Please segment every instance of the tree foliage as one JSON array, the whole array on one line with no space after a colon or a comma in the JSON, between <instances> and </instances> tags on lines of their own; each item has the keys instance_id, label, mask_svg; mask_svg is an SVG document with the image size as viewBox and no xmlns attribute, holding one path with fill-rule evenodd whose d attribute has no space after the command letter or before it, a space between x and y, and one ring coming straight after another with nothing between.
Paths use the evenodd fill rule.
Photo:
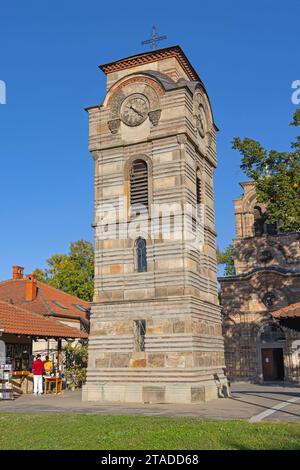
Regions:
<instances>
[{"instance_id":1,"label":"tree foliage","mask_svg":"<svg viewBox=\"0 0 300 470\"><path fill-rule=\"evenodd\" d=\"M234 252L233 245L229 245L226 249L222 251L219 249L217 249L217 263L220 265L225 265L224 274L224 276L230 276L235 275L234 258Z\"/></svg>"},{"instance_id":2,"label":"tree foliage","mask_svg":"<svg viewBox=\"0 0 300 470\"><path fill-rule=\"evenodd\" d=\"M33 272L37 277L37 279L63 291L76 296L87 301L91 301L93 297L94 285L94 251L91 243L84 240L80 240L70 244L70 249L68 254L55 254L46 261L47 265L47 269L37 269Z\"/></svg>"},{"instance_id":3,"label":"tree foliage","mask_svg":"<svg viewBox=\"0 0 300 470\"><path fill-rule=\"evenodd\" d=\"M81 388L84 383L86 379L86 373L88 358L88 349L86 345L82 345L78 343L74 345L69 343L64 347L65 359L66 377L67 383L69 388L73 389L77 388Z\"/></svg>"},{"instance_id":4,"label":"tree foliage","mask_svg":"<svg viewBox=\"0 0 300 470\"><path fill-rule=\"evenodd\" d=\"M240 139L239 137L234 138L232 144L234 149L238 150L242 156L241 167L245 174L256 183L256 187L258 202L265 203L267 207L266 221L271 224L277 223L281 231L286 232L300 230L300 136L296 136L296 140L291 143L291 150L287 152L279 152L275 150L268 150L263 147L260 142L249 138ZM290 125L298 127L300 124L300 108L293 114L293 119Z\"/></svg>"}]
</instances>

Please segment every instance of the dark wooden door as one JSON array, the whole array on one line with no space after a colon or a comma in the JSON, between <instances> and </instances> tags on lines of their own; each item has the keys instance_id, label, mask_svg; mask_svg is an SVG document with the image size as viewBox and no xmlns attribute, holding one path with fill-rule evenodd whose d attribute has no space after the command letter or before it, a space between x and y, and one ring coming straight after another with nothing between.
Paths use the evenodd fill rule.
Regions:
<instances>
[{"instance_id":1,"label":"dark wooden door","mask_svg":"<svg viewBox=\"0 0 300 470\"><path fill-rule=\"evenodd\" d=\"M261 350L262 354L262 364L263 376L264 380L269 381L276 380L276 370L274 360L273 349L271 348L265 348Z\"/></svg>"},{"instance_id":2,"label":"dark wooden door","mask_svg":"<svg viewBox=\"0 0 300 470\"><path fill-rule=\"evenodd\" d=\"M261 350L262 354L262 363L263 377L265 381L269 381L282 380L284 379L284 369L283 352L282 348L265 348Z\"/></svg>"}]
</instances>

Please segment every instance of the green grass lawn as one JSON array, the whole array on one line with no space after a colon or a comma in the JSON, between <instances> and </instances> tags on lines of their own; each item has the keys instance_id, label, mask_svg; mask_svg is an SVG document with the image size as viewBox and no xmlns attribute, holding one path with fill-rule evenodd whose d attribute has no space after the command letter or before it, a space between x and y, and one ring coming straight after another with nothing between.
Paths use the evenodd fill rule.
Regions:
<instances>
[{"instance_id":1,"label":"green grass lawn","mask_svg":"<svg viewBox=\"0 0 300 470\"><path fill-rule=\"evenodd\" d=\"M0 449L66 449L112 450L119 449L146 449L155 450L194 449L198 450L215 449L300 449L300 423L269 423L252 424L241 421L223 421L201 420L193 418L150 417L138 416L117 416L70 414L45 415L25 414L10 414L0 414Z\"/></svg>"}]
</instances>

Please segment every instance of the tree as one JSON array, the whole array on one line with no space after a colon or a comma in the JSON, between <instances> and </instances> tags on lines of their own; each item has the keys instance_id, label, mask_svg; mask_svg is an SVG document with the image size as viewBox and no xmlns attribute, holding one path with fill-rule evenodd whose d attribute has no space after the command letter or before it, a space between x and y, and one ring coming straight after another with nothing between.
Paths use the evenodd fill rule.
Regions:
<instances>
[{"instance_id":1,"label":"tree","mask_svg":"<svg viewBox=\"0 0 300 470\"><path fill-rule=\"evenodd\" d=\"M233 148L239 151L242 156L241 168L247 176L256 183L256 187L258 202L265 203L267 207L266 221L271 224L277 223L281 231L286 232L300 230L300 136L297 136L295 141L291 143L291 151L287 152L279 152L275 150L266 150L258 141L248 138L241 139L238 137L234 138L232 142ZM300 108L293 114L293 119L290 125L298 127L300 124Z\"/></svg>"},{"instance_id":2,"label":"tree","mask_svg":"<svg viewBox=\"0 0 300 470\"><path fill-rule=\"evenodd\" d=\"M81 388L85 382L86 378L86 373L88 358L88 350L86 345L77 344L73 345L69 343L64 347L65 359L64 363L66 370L66 378L68 387L72 389Z\"/></svg>"},{"instance_id":3,"label":"tree","mask_svg":"<svg viewBox=\"0 0 300 470\"><path fill-rule=\"evenodd\" d=\"M68 254L55 254L49 258L46 262L48 266L45 270L37 269L33 272L37 277L37 279L70 294L74 295L86 301L91 301L93 297L94 285L94 251L91 243L84 240L80 240L72 243Z\"/></svg>"},{"instance_id":4,"label":"tree","mask_svg":"<svg viewBox=\"0 0 300 470\"><path fill-rule=\"evenodd\" d=\"M225 265L224 274L224 276L231 276L235 275L234 258L234 252L233 245L229 245L226 249L222 251L217 248L217 261L218 265Z\"/></svg>"}]
</instances>

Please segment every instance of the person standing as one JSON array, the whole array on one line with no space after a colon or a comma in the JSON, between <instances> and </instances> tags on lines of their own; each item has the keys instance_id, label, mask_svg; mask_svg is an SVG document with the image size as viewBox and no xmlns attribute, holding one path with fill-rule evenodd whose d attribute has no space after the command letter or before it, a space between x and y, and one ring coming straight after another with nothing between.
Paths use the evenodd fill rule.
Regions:
<instances>
[{"instance_id":1,"label":"person standing","mask_svg":"<svg viewBox=\"0 0 300 470\"><path fill-rule=\"evenodd\" d=\"M52 372L53 372L53 364L51 360L50 360L48 355L47 355L44 362L44 367L45 375L48 377L50 377Z\"/></svg>"},{"instance_id":2,"label":"person standing","mask_svg":"<svg viewBox=\"0 0 300 470\"><path fill-rule=\"evenodd\" d=\"M34 395L38 395L36 394L42 395L43 393L43 382L44 364L42 360L41 361L41 356L39 353L32 365L32 371L34 375L33 380L34 378Z\"/></svg>"}]
</instances>

